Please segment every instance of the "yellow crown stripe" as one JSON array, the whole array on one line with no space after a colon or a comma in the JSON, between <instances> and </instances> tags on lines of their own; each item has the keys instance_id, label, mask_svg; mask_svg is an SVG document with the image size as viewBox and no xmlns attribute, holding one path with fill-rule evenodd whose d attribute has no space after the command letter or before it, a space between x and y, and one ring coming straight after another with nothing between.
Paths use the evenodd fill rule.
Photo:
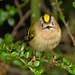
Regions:
<instances>
[{"instance_id":1,"label":"yellow crown stripe","mask_svg":"<svg viewBox=\"0 0 75 75\"><path fill-rule=\"evenodd\" d=\"M44 20L45 22L49 22L50 18L49 14L45 14L44 16Z\"/></svg>"}]
</instances>

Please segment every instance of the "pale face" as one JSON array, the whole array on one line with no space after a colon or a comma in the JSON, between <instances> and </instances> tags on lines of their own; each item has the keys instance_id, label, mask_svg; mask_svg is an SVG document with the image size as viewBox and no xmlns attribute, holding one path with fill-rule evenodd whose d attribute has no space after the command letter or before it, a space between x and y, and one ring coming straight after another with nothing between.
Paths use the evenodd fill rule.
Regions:
<instances>
[{"instance_id":1,"label":"pale face","mask_svg":"<svg viewBox=\"0 0 75 75\"><path fill-rule=\"evenodd\" d=\"M56 29L57 29L58 25L58 24L53 16L51 16L48 22L45 22L42 16L40 19L39 19L42 30L52 30L53 28L53 30Z\"/></svg>"}]
</instances>

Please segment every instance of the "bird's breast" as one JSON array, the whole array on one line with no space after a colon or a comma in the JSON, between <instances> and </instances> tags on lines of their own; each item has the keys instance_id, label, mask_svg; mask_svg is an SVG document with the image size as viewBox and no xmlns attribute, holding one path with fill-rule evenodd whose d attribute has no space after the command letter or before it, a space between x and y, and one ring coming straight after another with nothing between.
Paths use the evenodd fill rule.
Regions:
<instances>
[{"instance_id":1,"label":"bird's breast","mask_svg":"<svg viewBox=\"0 0 75 75\"><path fill-rule=\"evenodd\" d=\"M29 43L31 47L35 50L39 51L43 51L50 50L56 47L60 41L61 37L61 36L60 32L55 31L54 35L52 32L47 31L43 32L45 31L36 33L36 35L32 41L29 42L31 43Z\"/></svg>"}]
</instances>

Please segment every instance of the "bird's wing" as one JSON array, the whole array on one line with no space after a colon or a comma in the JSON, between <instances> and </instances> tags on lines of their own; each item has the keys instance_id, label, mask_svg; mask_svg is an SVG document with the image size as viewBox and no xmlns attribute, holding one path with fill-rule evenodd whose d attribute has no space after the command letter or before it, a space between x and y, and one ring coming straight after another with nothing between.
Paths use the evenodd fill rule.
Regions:
<instances>
[{"instance_id":1,"label":"bird's wing","mask_svg":"<svg viewBox=\"0 0 75 75\"><path fill-rule=\"evenodd\" d=\"M29 41L33 39L35 35L35 29L34 31L33 27L30 27L29 31L28 32L27 36L25 36L25 41Z\"/></svg>"}]
</instances>

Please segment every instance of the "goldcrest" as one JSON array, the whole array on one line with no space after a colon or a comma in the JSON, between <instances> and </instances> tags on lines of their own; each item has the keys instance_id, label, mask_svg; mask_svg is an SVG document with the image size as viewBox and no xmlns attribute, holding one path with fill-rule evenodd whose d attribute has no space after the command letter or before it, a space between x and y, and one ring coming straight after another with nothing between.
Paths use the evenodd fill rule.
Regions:
<instances>
[{"instance_id":1,"label":"goldcrest","mask_svg":"<svg viewBox=\"0 0 75 75\"><path fill-rule=\"evenodd\" d=\"M57 22L54 17L48 14L44 14L46 15L40 17L40 19L31 26L28 32L28 36L25 38L30 41L28 41L29 44L33 49L34 50L42 52L43 51L49 51L55 48L59 43L61 39L61 30L58 23Z\"/></svg>"}]
</instances>

